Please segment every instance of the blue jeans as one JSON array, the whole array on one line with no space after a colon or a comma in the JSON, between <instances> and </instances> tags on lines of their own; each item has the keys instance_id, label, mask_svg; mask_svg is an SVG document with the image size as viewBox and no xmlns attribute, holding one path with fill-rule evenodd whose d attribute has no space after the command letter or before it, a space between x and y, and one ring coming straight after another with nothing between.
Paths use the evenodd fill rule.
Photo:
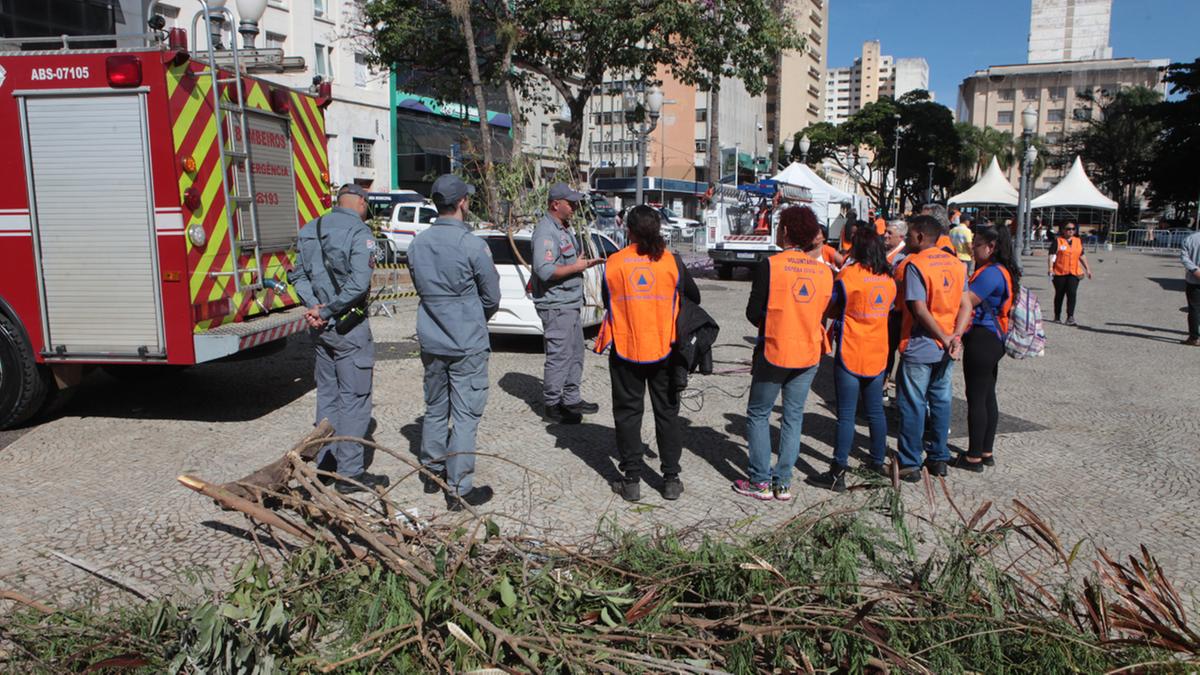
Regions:
<instances>
[{"instance_id":1,"label":"blue jeans","mask_svg":"<svg viewBox=\"0 0 1200 675\"><path fill-rule=\"evenodd\" d=\"M900 431L898 435L898 452L902 468L912 468L921 466L924 447L923 437L926 425L926 415L930 416L931 442L928 459L932 461L950 461L950 456L947 444L951 411L953 361L944 356L940 362L928 364L915 363L905 358L901 359L900 376L897 384L900 415Z\"/></svg>"},{"instance_id":2,"label":"blue jeans","mask_svg":"<svg viewBox=\"0 0 1200 675\"><path fill-rule=\"evenodd\" d=\"M887 441L887 425L882 403L882 392L883 374L871 378L856 376L839 363L835 367L835 388L837 400L837 431L833 463L846 468L855 433L855 421L859 401L861 397L870 432L871 448L871 461L882 464L886 459Z\"/></svg>"},{"instance_id":3,"label":"blue jeans","mask_svg":"<svg viewBox=\"0 0 1200 675\"><path fill-rule=\"evenodd\" d=\"M747 428L749 451L749 480L755 483L775 482L782 486L790 486L793 470L799 455L805 403L819 365L798 369L779 368L768 363L759 352L755 356L747 413ZM771 470L770 414L781 391L783 403L779 455L776 466Z\"/></svg>"}]
</instances>

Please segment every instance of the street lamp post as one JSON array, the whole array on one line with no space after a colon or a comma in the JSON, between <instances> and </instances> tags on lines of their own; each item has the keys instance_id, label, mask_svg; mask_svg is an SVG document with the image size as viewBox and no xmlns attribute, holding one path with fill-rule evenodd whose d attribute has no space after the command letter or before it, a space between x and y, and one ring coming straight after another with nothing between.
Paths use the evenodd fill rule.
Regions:
<instances>
[{"instance_id":1,"label":"street lamp post","mask_svg":"<svg viewBox=\"0 0 1200 675\"><path fill-rule=\"evenodd\" d=\"M1036 127L1038 114L1031 104L1021 114L1023 131L1022 137L1026 150L1021 168L1017 220L1017 238L1022 244L1021 256L1027 256L1031 253L1028 241L1026 237L1026 229L1029 225L1026 221L1026 208L1029 201L1030 182L1029 175L1033 160L1036 156L1036 152L1030 144L1031 137ZM1023 268L1021 257L1017 257L1018 268Z\"/></svg>"},{"instance_id":2,"label":"street lamp post","mask_svg":"<svg viewBox=\"0 0 1200 675\"><path fill-rule=\"evenodd\" d=\"M932 188L933 172L935 164L932 160L927 163L928 171L928 177L925 203L927 204L932 203L933 199L932 194Z\"/></svg>"},{"instance_id":3,"label":"street lamp post","mask_svg":"<svg viewBox=\"0 0 1200 675\"><path fill-rule=\"evenodd\" d=\"M894 132L894 148L893 179L892 189L889 193L889 197L887 201L883 206L885 216L891 217L891 201L898 189L898 164L900 144L900 137L901 129L900 124L901 116L897 112L893 117L895 123Z\"/></svg>"},{"instance_id":4,"label":"street lamp post","mask_svg":"<svg viewBox=\"0 0 1200 675\"><path fill-rule=\"evenodd\" d=\"M646 142L649 135L657 126L663 102L663 93L656 85L645 93L644 100L640 101L636 91L628 87L623 93L623 105L628 129L634 134L637 146L638 162L636 172L636 205L643 204L643 187L645 166ZM650 118L646 122L645 114Z\"/></svg>"},{"instance_id":5,"label":"street lamp post","mask_svg":"<svg viewBox=\"0 0 1200 675\"><path fill-rule=\"evenodd\" d=\"M780 162L780 168L784 169L791 163L793 155L792 153L794 146L794 139L791 135L784 139L783 145L785 160L784 162Z\"/></svg>"},{"instance_id":6,"label":"street lamp post","mask_svg":"<svg viewBox=\"0 0 1200 675\"><path fill-rule=\"evenodd\" d=\"M806 164L806 157L812 143L805 133L801 138L798 145L800 151L802 164Z\"/></svg>"}]
</instances>

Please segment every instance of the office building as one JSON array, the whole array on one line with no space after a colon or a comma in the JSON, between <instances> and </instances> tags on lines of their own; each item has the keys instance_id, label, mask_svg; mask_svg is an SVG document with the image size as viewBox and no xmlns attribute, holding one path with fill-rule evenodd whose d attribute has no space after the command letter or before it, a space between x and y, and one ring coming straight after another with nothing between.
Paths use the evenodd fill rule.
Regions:
<instances>
[{"instance_id":1,"label":"office building","mask_svg":"<svg viewBox=\"0 0 1200 675\"><path fill-rule=\"evenodd\" d=\"M882 96L898 98L908 92L919 89L929 90L929 68L924 58L907 58L895 59L891 56L881 54L880 41L872 40L863 43L860 55L850 67L829 68L826 80L825 109L825 121L839 125L863 107L878 100Z\"/></svg>"},{"instance_id":2,"label":"office building","mask_svg":"<svg viewBox=\"0 0 1200 675\"><path fill-rule=\"evenodd\" d=\"M829 0L785 0L783 7L790 17L797 32L806 41L803 49L783 52L778 59L776 73L768 77L766 95L766 143L777 148L785 137L791 136L812 124L824 120L827 56Z\"/></svg>"},{"instance_id":3,"label":"office building","mask_svg":"<svg viewBox=\"0 0 1200 675\"><path fill-rule=\"evenodd\" d=\"M1032 0L1027 59L1029 63L1111 59L1112 51L1109 42L1112 0Z\"/></svg>"},{"instance_id":4,"label":"office building","mask_svg":"<svg viewBox=\"0 0 1200 675\"><path fill-rule=\"evenodd\" d=\"M1094 115L1099 114L1098 107L1085 96L1100 98L1124 88L1140 86L1166 93L1162 77L1169 61L1165 59L1149 60L1126 58L1117 59L995 66L976 71L960 84L956 118L981 128L989 126L1008 132L1019 138L1022 132L1021 112L1031 106L1039 113L1035 132L1052 150L1061 145L1066 135L1083 128ZM1053 184L1061 177L1056 171L1045 171L1037 183L1037 190ZM1018 169L1015 164L1008 171L1010 179L1015 181Z\"/></svg>"}]
</instances>

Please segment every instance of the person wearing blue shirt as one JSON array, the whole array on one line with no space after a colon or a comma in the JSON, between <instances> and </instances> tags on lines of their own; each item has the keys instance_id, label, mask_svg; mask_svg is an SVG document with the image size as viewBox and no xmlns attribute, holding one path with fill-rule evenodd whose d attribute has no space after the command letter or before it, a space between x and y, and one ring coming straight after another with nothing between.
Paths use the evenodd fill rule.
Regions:
<instances>
[{"instance_id":1,"label":"person wearing blue shirt","mask_svg":"<svg viewBox=\"0 0 1200 675\"><path fill-rule=\"evenodd\" d=\"M971 277L968 296L972 306L972 325L963 337L963 367L968 413L968 452L955 459L954 466L973 472L979 472L994 464L993 447L999 416L996 389L999 363L1005 353L1004 342L1008 326L1008 312L1019 288L1020 272L1014 260L1011 236L1006 228L985 227L976 231L972 244L976 272Z\"/></svg>"}]
</instances>

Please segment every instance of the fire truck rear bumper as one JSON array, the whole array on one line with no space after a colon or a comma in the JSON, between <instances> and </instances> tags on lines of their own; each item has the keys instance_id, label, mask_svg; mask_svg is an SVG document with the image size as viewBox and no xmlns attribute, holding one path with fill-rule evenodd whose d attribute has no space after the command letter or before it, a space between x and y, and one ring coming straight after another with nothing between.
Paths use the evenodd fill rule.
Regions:
<instances>
[{"instance_id":1,"label":"fire truck rear bumper","mask_svg":"<svg viewBox=\"0 0 1200 675\"><path fill-rule=\"evenodd\" d=\"M286 310L273 312L267 315L224 325L194 335L195 362L198 363L210 361L271 342L305 330L307 325L304 318L305 309L302 305Z\"/></svg>"}]
</instances>

